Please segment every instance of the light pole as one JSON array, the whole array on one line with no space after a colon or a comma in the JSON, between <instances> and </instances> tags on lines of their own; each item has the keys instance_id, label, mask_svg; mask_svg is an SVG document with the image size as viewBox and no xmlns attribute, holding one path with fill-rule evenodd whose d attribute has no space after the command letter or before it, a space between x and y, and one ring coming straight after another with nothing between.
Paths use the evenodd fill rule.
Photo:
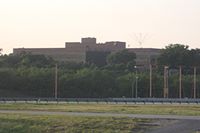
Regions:
<instances>
[{"instance_id":1,"label":"light pole","mask_svg":"<svg viewBox=\"0 0 200 133\"><path fill-rule=\"evenodd\" d=\"M131 94L132 99L133 97L134 89L133 91L134 87L134 82L133 71L132 73L132 77L131 75L132 81L131 90L132 88Z\"/></svg>"},{"instance_id":2,"label":"light pole","mask_svg":"<svg viewBox=\"0 0 200 133\"><path fill-rule=\"evenodd\" d=\"M194 67L194 94L193 98L196 98L196 67Z\"/></svg>"},{"instance_id":3,"label":"light pole","mask_svg":"<svg viewBox=\"0 0 200 133\"><path fill-rule=\"evenodd\" d=\"M58 88L58 65L56 63L55 68L55 99L57 99L57 98L58 92L57 94Z\"/></svg>"},{"instance_id":4,"label":"light pole","mask_svg":"<svg viewBox=\"0 0 200 133\"><path fill-rule=\"evenodd\" d=\"M164 98L168 98L168 66L164 66Z\"/></svg>"},{"instance_id":5,"label":"light pole","mask_svg":"<svg viewBox=\"0 0 200 133\"><path fill-rule=\"evenodd\" d=\"M151 99L152 95L152 65L150 64L149 68L150 66L149 70L150 68L150 87L149 90L150 88L149 92L149 96Z\"/></svg>"},{"instance_id":6,"label":"light pole","mask_svg":"<svg viewBox=\"0 0 200 133\"><path fill-rule=\"evenodd\" d=\"M138 79L137 70L137 66L134 66L135 70L136 70L135 75L135 81L136 79L135 88L135 98L139 97L138 96L137 92L138 90Z\"/></svg>"},{"instance_id":7,"label":"light pole","mask_svg":"<svg viewBox=\"0 0 200 133\"><path fill-rule=\"evenodd\" d=\"M183 67L179 66L179 98L182 98L182 68Z\"/></svg>"}]
</instances>

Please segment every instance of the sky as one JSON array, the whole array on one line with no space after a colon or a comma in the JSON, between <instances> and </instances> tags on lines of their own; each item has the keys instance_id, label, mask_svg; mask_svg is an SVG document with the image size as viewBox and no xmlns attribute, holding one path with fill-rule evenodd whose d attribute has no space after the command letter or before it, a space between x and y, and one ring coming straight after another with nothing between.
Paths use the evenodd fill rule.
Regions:
<instances>
[{"instance_id":1,"label":"sky","mask_svg":"<svg viewBox=\"0 0 200 133\"><path fill-rule=\"evenodd\" d=\"M82 37L97 37L97 42L116 41L123 41L127 43L127 47L134 48L147 48L151 47L156 48L164 48L167 44L178 43L188 45L192 48L200 48L200 0L0 0L0 48L3 48L3 53L5 54L12 53L12 48L34 48L57 47L61 48L65 46L65 42L80 41Z\"/></svg>"}]
</instances>

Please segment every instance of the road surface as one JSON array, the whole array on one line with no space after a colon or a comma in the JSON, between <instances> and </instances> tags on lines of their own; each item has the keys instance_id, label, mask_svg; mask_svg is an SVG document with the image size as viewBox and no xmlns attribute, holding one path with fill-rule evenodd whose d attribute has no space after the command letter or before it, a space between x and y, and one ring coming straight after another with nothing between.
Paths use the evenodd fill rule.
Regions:
<instances>
[{"instance_id":1,"label":"road surface","mask_svg":"<svg viewBox=\"0 0 200 133\"><path fill-rule=\"evenodd\" d=\"M180 120L173 122L169 124L165 125L155 129L151 129L148 131L145 132L148 133L196 133L198 130L200 133L200 121L198 120Z\"/></svg>"}]
</instances>

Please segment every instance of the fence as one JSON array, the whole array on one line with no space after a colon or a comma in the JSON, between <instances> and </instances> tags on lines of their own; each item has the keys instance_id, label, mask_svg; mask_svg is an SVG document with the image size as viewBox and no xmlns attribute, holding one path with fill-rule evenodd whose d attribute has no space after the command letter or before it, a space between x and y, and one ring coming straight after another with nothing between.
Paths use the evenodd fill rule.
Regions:
<instances>
[{"instance_id":1,"label":"fence","mask_svg":"<svg viewBox=\"0 0 200 133\"><path fill-rule=\"evenodd\" d=\"M56 98L58 99L50 98L0 98L0 103L58 103L56 104L61 103L95 103L116 104L200 104L200 99L186 99L188 98L182 99L177 99L159 98Z\"/></svg>"}]
</instances>

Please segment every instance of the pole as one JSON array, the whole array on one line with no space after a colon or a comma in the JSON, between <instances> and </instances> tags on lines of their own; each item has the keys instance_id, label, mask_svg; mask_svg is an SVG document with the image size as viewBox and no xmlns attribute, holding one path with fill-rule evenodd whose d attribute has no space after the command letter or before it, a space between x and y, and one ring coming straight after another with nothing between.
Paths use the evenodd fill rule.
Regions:
<instances>
[{"instance_id":1,"label":"pole","mask_svg":"<svg viewBox=\"0 0 200 133\"><path fill-rule=\"evenodd\" d=\"M131 96L133 99L133 94L134 90L133 92L134 86L134 81L133 72L132 74L132 84L131 88L132 86Z\"/></svg>"},{"instance_id":2,"label":"pole","mask_svg":"<svg viewBox=\"0 0 200 133\"><path fill-rule=\"evenodd\" d=\"M152 95L152 65L150 63L150 85L149 96L151 99Z\"/></svg>"},{"instance_id":3,"label":"pole","mask_svg":"<svg viewBox=\"0 0 200 133\"><path fill-rule=\"evenodd\" d=\"M194 67L194 94L193 98L196 98L196 67Z\"/></svg>"},{"instance_id":4,"label":"pole","mask_svg":"<svg viewBox=\"0 0 200 133\"><path fill-rule=\"evenodd\" d=\"M169 70L167 66L166 75L166 83L167 93L167 97L168 99L169 89Z\"/></svg>"},{"instance_id":5,"label":"pole","mask_svg":"<svg viewBox=\"0 0 200 133\"><path fill-rule=\"evenodd\" d=\"M164 82L163 95L164 99L165 97L166 85L166 70L164 66Z\"/></svg>"},{"instance_id":6,"label":"pole","mask_svg":"<svg viewBox=\"0 0 200 133\"><path fill-rule=\"evenodd\" d=\"M57 95L58 87L58 65L56 63L55 68L55 99L57 99Z\"/></svg>"},{"instance_id":7,"label":"pole","mask_svg":"<svg viewBox=\"0 0 200 133\"><path fill-rule=\"evenodd\" d=\"M138 79L137 70L137 66L135 66L136 72L135 77L136 75L135 79L136 77L135 90L135 98L139 97L137 96L138 94L137 93L138 89L137 91L138 87Z\"/></svg>"},{"instance_id":8,"label":"pole","mask_svg":"<svg viewBox=\"0 0 200 133\"><path fill-rule=\"evenodd\" d=\"M182 68L183 67L179 66L179 98L182 98Z\"/></svg>"},{"instance_id":9,"label":"pole","mask_svg":"<svg viewBox=\"0 0 200 133\"><path fill-rule=\"evenodd\" d=\"M137 99L138 95L138 93L137 95L138 91L138 80L137 82L138 78L136 75L136 94L135 94Z\"/></svg>"},{"instance_id":10,"label":"pole","mask_svg":"<svg viewBox=\"0 0 200 133\"><path fill-rule=\"evenodd\" d=\"M168 66L164 66L164 89L163 94L164 92L163 96L164 94L164 98L168 98Z\"/></svg>"}]
</instances>

